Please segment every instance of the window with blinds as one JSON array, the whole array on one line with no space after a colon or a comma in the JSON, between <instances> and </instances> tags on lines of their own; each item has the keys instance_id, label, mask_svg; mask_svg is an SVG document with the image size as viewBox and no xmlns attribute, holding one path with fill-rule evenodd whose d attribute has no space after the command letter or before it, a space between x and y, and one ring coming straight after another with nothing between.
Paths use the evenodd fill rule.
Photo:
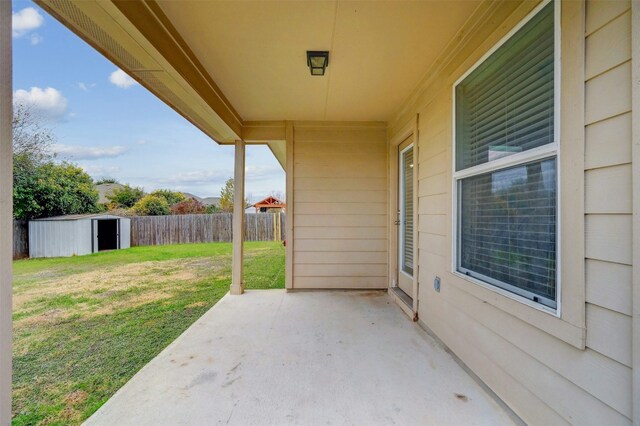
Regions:
<instances>
[{"instance_id":1,"label":"window with blinds","mask_svg":"<svg viewBox=\"0 0 640 426\"><path fill-rule=\"evenodd\" d=\"M557 221L557 153L555 99L555 5L550 1L530 17L524 25L455 86L455 170L454 174L458 212L456 231L456 267L458 272L551 308L557 308L557 279L556 256Z\"/></svg>"},{"instance_id":2,"label":"window with blinds","mask_svg":"<svg viewBox=\"0 0 640 426\"><path fill-rule=\"evenodd\" d=\"M459 271L490 283L502 286L516 293L543 303L552 305L555 300L556 270L556 168L555 159L546 159L463 179L460 183L460 258Z\"/></svg>"},{"instance_id":3,"label":"window with blinds","mask_svg":"<svg viewBox=\"0 0 640 426\"><path fill-rule=\"evenodd\" d=\"M456 133L459 138L456 149L456 169L460 170L554 142L554 23L553 6L551 2L538 14L460 83L456 88Z\"/></svg>"},{"instance_id":4,"label":"window with blinds","mask_svg":"<svg viewBox=\"0 0 640 426\"><path fill-rule=\"evenodd\" d=\"M413 218L414 210L413 201L414 197L413 184L413 172L414 168L413 147L410 147L401 153L402 157L402 191L401 220L402 250L401 263L402 271L413 276L414 254L414 222Z\"/></svg>"}]
</instances>

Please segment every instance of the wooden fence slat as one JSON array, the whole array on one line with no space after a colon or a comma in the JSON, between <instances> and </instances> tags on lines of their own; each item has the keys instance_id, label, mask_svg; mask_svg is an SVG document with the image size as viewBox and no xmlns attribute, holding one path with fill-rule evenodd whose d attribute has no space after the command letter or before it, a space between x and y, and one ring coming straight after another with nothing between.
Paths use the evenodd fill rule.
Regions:
<instances>
[{"instance_id":1,"label":"wooden fence slat","mask_svg":"<svg viewBox=\"0 0 640 426\"><path fill-rule=\"evenodd\" d=\"M232 225L233 215L229 213L219 213L217 214L158 216L139 216L131 217L131 246L161 245L191 243L224 242L232 242ZM285 213L280 213L278 219L278 213L246 213L245 218L245 224L244 231L245 241L282 241L285 237L284 233L286 217Z\"/></svg>"}]
</instances>

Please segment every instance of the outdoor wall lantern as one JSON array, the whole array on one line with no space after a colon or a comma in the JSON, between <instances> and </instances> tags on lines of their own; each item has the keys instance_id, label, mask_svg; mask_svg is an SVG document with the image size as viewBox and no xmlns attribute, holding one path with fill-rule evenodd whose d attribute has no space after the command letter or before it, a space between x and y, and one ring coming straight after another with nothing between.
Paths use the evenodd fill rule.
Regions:
<instances>
[{"instance_id":1,"label":"outdoor wall lantern","mask_svg":"<svg viewBox=\"0 0 640 426\"><path fill-rule=\"evenodd\" d=\"M329 59L329 51L307 51L307 63L309 67L312 76L323 76L328 65Z\"/></svg>"}]
</instances>

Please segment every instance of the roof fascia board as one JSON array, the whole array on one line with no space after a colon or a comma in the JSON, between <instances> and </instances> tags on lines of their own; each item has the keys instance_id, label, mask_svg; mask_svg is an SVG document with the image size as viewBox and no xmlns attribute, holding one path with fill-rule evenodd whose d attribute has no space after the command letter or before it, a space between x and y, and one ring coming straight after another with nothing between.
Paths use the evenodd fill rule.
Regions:
<instances>
[{"instance_id":1,"label":"roof fascia board","mask_svg":"<svg viewBox=\"0 0 640 426\"><path fill-rule=\"evenodd\" d=\"M286 152L286 140L281 140L283 141L277 140L279 141L274 141L268 142L268 146L279 163L286 172L287 153Z\"/></svg>"},{"instance_id":2,"label":"roof fascia board","mask_svg":"<svg viewBox=\"0 0 640 426\"><path fill-rule=\"evenodd\" d=\"M155 0L134 1L124 0L111 0L116 7L136 28L145 39L149 41L162 57L166 59L176 70L238 136L242 133L242 119L202 65L156 2Z\"/></svg>"},{"instance_id":3,"label":"roof fascia board","mask_svg":"<svg viewBox=\"0 0 640 426\"><path fill-rule=\"evenodd\" d=\"M203 75L201 65L199 70L184 51L187 46L180 46L154 13L150 11L143 16L153 16L153 24L147 22L147 26L164 31L164 36L156 35L150 40L139 30L139 22L130 20L112 0L100 0L88 2L80 2L72 0L33 0L41 7L91 46L203 132L219 143L232 142L240 138L242 125L242 120L208 74ZM165 37L164 50L168 49L168 45L174 45L174 53L167 58L152 43L157 37ZM84 16L80 23L71 19L68 11L72 10ZM146 59L142 68L130 65L141 57ZM131 5L137 4L148 10L147 2L121 2ZM180 57L179 66L172 62L176 57ZM164 83L164 87L158 87L157 81Z\"/></svg>"}]
</instances>

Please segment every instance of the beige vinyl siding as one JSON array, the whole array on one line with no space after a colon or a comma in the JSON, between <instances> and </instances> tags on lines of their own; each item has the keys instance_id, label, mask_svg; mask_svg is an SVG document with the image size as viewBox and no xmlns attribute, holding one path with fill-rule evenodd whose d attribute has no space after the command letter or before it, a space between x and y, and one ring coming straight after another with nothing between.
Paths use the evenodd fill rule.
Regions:
<instances>
[{"instance_id":1,"label":"beige vinyl siding","mask_svg":"<svg viewBox=\"0 0 640 426\"><path fill-rule=\"evenodd\" d=\"M586 87L585 194L586 233L587 345L612 361L631 367L631 300L632 228L631 105L631 17L630 2L592 2L587 3L587 26L585 67ZM628 417L632 412L624 412Z\"/></svg>"},{"instance_id":2,"label":"beige vinyl siding","mask_svg":"<svg viewBox=\"0 0 640 426\"><path fill-rule=\"evenodd\" d=\"M386 288L388 263L387 216L388 209L386 129L385 125L322 125L313 124L294 124L294 198L293 289L348 288Z\"/></svg>"},{"instance_id":3,"label":"beige vinyl siding","mask_svg":"<svg viewBox=\"0 0 640 426\"><path fill-rule=\"evenodd\" d=\"M629 2L588 1L586 7L585 26L585 118L584 147L584 183L586 306L586 347L582 349L566 342L540 327L532 325L530 318L538 314L531 308L531 315L514 315L502 308L504 296L487 291L451 273L452 226L455 213L452 209L452 105L451 88L454 80L493 45L488 43L473 53L473 61L463 58L453 60L464 64L451 73L447 81L423 97L429 100L414 113L419 114L418 161L419 229L419 317L457 356L529 424L629 425L632 412L631 339L631 160ZM434 291L432 283L435 276L442 278L440 293ZM494 43L511 27L506 26L491 37ZM522 17L527 13L522 7L515 13ZM511 25L519 20L518 16L509 18ZM549 323L558 320L547 314Z\"/></svg>"}]
</instances>

